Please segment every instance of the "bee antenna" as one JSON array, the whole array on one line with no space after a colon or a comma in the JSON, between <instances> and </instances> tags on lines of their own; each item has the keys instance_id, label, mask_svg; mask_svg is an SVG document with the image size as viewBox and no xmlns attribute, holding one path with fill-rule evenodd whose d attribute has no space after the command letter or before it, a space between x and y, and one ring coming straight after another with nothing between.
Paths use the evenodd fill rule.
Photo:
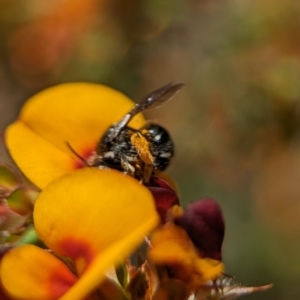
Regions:
<instances>
[{"instance_id":1,"label":"bee antenna","mask_svg":"<svg viewBox=\"0 0 300 300\"><path fill-rule=\"evenodd\" d=\"M70 143L66 141L66 144L67 146L75 156L81 160L84 164L84 165L88 166L89 165L85 158L84 158L78 154L70 144Z\"/></svg>"}]
</instances>

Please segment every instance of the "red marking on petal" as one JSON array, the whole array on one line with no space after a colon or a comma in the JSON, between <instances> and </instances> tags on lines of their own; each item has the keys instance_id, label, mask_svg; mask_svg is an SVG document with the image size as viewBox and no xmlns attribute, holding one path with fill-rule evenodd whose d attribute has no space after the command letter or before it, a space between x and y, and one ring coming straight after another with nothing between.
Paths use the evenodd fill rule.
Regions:
<instances>
[{"instance_id":1,"label":"red marking on petal","mask_svg":"<svg viewBox=\"0 0 300 300\"><path fill-rule=\"evenodd\" d=\"M69 270L66 268L60 268L54 270L49 279L49 293L54 296L53 297L57 298L61 296L69 290L76 282L78 278Z\"/></svg>"},{"instance_id":2,"label":"red marking on petal","mask_svg":"<svg viewBox=\"0 0 300 300\"><path fill-rule=\"evenodd\" d=\"M86 167L86 166L82 160L81 162L78 158L78 160L74 161L74 169L79 169L85 167Z\"/></svg>"},{"instance_id":3,"label":"red marking on petal","mask_svg":"<svg viewBox=\"0 0 300 300\"><path fill-rule=\"evenodd\" d=\"M89 244L85 241L76 239L73 237L68 237L63 240L60 245L60 248L65 255L71 258L75 261L76 261L83 258L85 261L87 266L89 264L95 255L93 253L91 245Z\"/></svg>"},{"instance_id":4,"label":"red marking on petal","mask_svg":"<svg viewBox=\"0 0 300 300\"><path fill-rule=\"evenodd\" d=\"M5 295L4 291L2 286L0 284L0 299L3 300L11 300L11 298L7 298L9 297Z\"/></svg>"},{"instance_id":5,"label":"red marking on petal","mask_svg":"<svg viewBox=\"0 0 300 300\"><path fill-rule=\"evenodd\" d=\"M87 167L88 164L90 160L90 158L94 156L95 154L95 149L93 148L89 148L87 149L86 149L77 153L75 149L74 150L78 156L78 158L74 153L75 158L74 163L74 169L78 169L80 168Z\"/></svg>"}]
</instances>

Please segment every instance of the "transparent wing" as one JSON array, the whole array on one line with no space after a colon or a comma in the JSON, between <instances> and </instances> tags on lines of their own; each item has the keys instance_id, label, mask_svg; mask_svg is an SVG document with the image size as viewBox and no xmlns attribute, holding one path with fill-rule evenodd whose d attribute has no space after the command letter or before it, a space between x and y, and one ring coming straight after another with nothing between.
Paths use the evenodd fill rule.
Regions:
<instances>
[{"instance_id":1,"label":"transparent wing","mask_svg":"<svg viewBox=\"0 0 300 300\"><path fill-rule=\"evenodd\" d=\"M139 107L138 113L146 109L158 107L164 102L165 102L171 99L179 90L184 84L182 83L170 83L152 92L144 98L141 102L137 104Z\"/></svg>"},{"instance_id":2,"label":"transparent wing","mask_svg":"<svg viewBox=\"0 0 300 300\"><path fill-rule=\"evenodd\" d=\"M159 106L173 97L179 90L184 84L182 83L174 83L172 82L152 92L145 97L141 102L136 104L119 122L115 124L114 129L109 138L114 139L119 133L129 122L135 115L145 110L150 108L154 108Z\"/></svg>"}]
</instances>

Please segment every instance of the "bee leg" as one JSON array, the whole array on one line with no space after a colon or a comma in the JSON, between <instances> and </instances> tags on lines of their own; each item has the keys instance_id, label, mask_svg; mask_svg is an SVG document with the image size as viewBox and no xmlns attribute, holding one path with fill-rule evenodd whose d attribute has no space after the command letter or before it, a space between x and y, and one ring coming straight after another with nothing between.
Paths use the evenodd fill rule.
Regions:
<instances>
[{"instance_id":1,"label":"bee leg","mask_svg":"<svg viewBox=\"0 0 300 300\"><path fill-rule=\"evenodd\" d=\"M135 170L134 166L130 164L128 160L127 161L126 157L122 156L121 159L121 165L123 169L126 174L130 174L129 175L134 177L135 171Z\"/></svg>"},{"instance_id":2,"label":"bee leg","mask_svg":"<svg viewBox=\"0 0 300 300\"><path fill-rule=\"evenodd\" d=\"M105 163L103 162L102 157L97 155L95 151L87 160L88 166L93 167L97 167L102 168L106 167Z\"/></svg>"},{"instance_id":3,"label":"bee leg","mask_svg":"<svg viewBox=\"0 0 300 300\"><path fill-rule=\"evenodd\" d=\"M145 164L144 167L143 175L143 179L142 179L144 183L148 183L152 175L153 169L153 165L151 164Z\"/></svg>"},{"instance_id":4,"label":"bee leg","mask_svg":"<svg viewBox=\"0 0 300 300\"><path fill-rule=\"evenodd\" d=\"M137 133L132 134L131 139L130 137L131 142L135 149L139 157L143 163L142 182L147 183L148 183L152 175L153 169L154 158L151 152L149 147L149 143L145 137L139 132L135 132Z\"/></svg>"},{"instance_id":5,"label":"bee leg","mask_svg":"<svg viewBox=\"0 0 300 300\"><path fill-rule=\"evenodd\" d=\"M219 286L218 285L216 280L214 280L212 281L213 289L218 295L220 293L222 289L220 290Z\"/></svg>"}]
</instances>

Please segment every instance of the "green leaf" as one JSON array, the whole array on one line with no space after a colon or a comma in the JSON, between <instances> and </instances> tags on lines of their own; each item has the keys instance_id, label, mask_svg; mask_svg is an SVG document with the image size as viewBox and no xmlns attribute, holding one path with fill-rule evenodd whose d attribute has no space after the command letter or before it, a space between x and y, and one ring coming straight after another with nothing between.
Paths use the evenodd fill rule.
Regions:
<instances>
[{"instance_id":1,"label":"green leaf","mask_svg":"<svg viewBox=\"0 0 300 300\"><path fill-rule=\"evenodd\" d=\"M22 215L23 216L28 215L32 213L33 207L30 194L29 194L27 189L20 187L22 188L18 188L12 192L6 197L7 203L11 210L18 214Z\"/></svg>"},{"instance_id":2,"label":"green leaf","mask_svg":"<svg viewBox=\"0 0 300 300\"><path fill-rule=\"evenodd\" d=\"M22 236L18 241L16 244L16 246L19 246L25 244L30 244L41 245L42 243L37 234L34 228L30 227L32 228L28 228Z\"/></svg>"},{"instance_id":3,"label":"green leaf","mask_svg":"<svg viewBox=\"0 0 300 300\"><path fill-rule=\"evenodd\" d=\"M21 184L21 180L19 176L13 171L13 169L5 165L0 165L0 190L12 190L19 186Z\"/></svg>"},{"instance_id":4,"label":"green leaf","mask_svg":"<svg viewBox=\"0 0 300 300\"><path fill-rule=\"evenodd\" d=\"M128 271L126 267L125 263L120 263L116 268L116 272L117 278L121 286L125 289L127 287L128 283Z\"/></svg>"}]
</instances>

